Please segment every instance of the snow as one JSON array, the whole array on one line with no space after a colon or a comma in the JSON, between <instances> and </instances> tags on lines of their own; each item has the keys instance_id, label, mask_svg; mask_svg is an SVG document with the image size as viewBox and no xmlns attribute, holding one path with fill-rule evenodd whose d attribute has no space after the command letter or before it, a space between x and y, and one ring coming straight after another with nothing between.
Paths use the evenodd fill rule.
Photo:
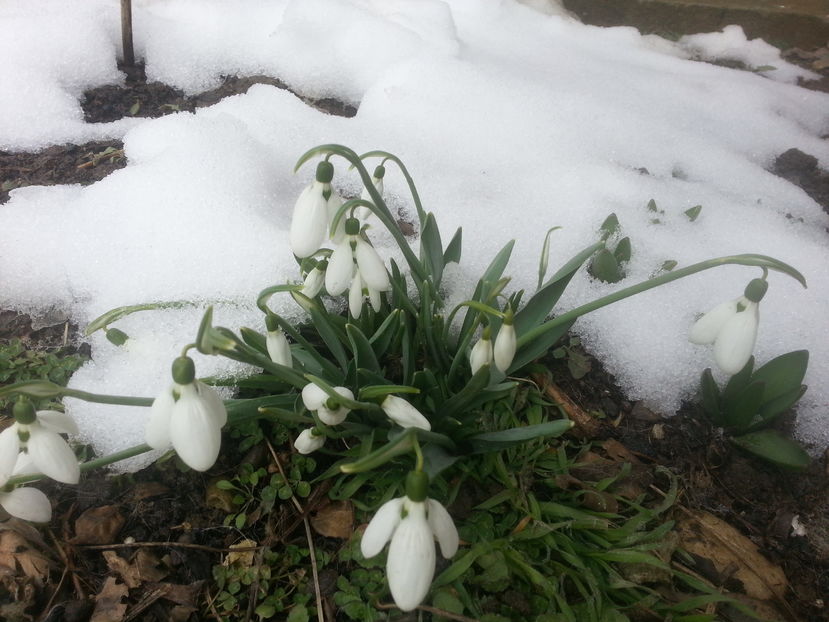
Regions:
<instances>
[{"instance_id":1,"label":"snow","mask_svg":"<svg viewBox=\"0 0 829 622\"><path fill-rule=\"evenodd\" d=\"M0 150L28 150L107 137L123 138L128 165L91 186L20 187L0 209L0 306L43 314L60 310L82 325L113 307L159 301L191 300L197 306L137 313L115 324L131 336L129 349L113 347L98 333L92 339L94 359L74 375L70 386L95 392L153 397L169 384L169 363L194 336L205 305L216 303L216 325L263 327L253 299L266 286L299 278L286 240L294 201L313 174L313 163L292 174L296 157L317 144L342 143L359 152L382 148L403 158L416 182L426 210L435 212L446 241L458 226L464 227L464 259L444 277L453 301L467 299L480 272L509 238L518 241L509 270L514 288L534 288L543 236L552 225L551 270L597 239L597 228L614 211L634 248L626 279L615 285L596 283L580 272L562 300L559 312L648 277L670 258L683 266L712 257L751 252L773 255L804 272L810 289L772 272L755 353L760 362L801 347L811 350L807 392L799 408L798 433L816 452L828 445L829 344L825 338L829 314L828 217L801 189L766 171L777 155L795 146L829 167L829 96L791 84L801 73L760 40L748 41L737 27L670 42L629 29L585 27L551 2L400 0L134 0L135 49L149 76L191 93L217 86L223 75L268 74L306 97L334 97L360 107L352 119L325 115L287 91L262 85L193 113L101 124L85 124L78 100L85 89L123 80L115 62L120 40L117 0L6 0L0 9ZM758 269L728 266L697 275L583 317L575 329L632 398L668 414L694 394L702 369L713 364L712 349L686 342L695 315L739 294ZM81 437L106 454L141 442L146 409L87 404L70 398L66 405L81 427ZM385 186L390 203L412 212L403 176L389 165ZM744 72L690 60L691 56L737 58L751 67L775 65L775 71ZM240 373L239 368L216 358L199 357L196 371L202 376ZM357 179L336 159L335 187L358 196ZM302 316L287 295L273 297L272 308L299 322ZM372 230L382 255L394 255L388 235ZM682 212L701 203L701 217L691 223ZM652 198L661 211L656 224L646 206Z\"/></svg>"}]
</instances>

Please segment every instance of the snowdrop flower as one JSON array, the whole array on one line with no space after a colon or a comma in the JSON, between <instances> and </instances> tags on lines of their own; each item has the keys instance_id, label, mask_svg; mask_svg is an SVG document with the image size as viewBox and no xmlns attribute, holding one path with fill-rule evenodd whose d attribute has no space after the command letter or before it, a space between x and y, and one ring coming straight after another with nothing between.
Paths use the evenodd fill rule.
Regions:
<instances>
[{"instance_id":1,"label":"snowdrop flower","mask_svg":"<svg viewBox=\"0 0 829 622\"><path fill-rule=\"evenodd\" d=\"M221 398L215 390L195 379L195 367L192 359L182 355L174 361L172 369L173 385L166 389L154 400L145 432L146 443L156 449L166 449L172 445L183 462L196 471L207 471L215 462L219 453L221 441L221 430L227 420L227 412Z\"/></svg>"},{"instance_id":2,"label":"snowdrop flower","mask_svg":"<svg viewBox=\"0 0 829 622\"><path fill-rule=\"evenodd\" d=\"M51 505L47 496L41 491L35 488L27 487L19 487L9 491L0 491L0 505L10 515L23 520L40 523L50 522L51 517Z\"/></svg>"},{"instance_id":3,"label":"snowdrop flower","mask_svg":"<svg viewBox=\"0 0 829 622\"><path fill-rule=\"evenodd\" d=\"M379 312L382 304L382 293L379 291L367 286L360 274L357 270L353 278L349 291L349 310L351 314L355 319L360 317L365 299L368 298L371 305L375 312Z\"/></svg>"},{"instance_id":4,"label":"snowdrop flower","mask_svg":"<svg viewBox=\"0 0 829 622\"><path fill-rule=\"evenodd\" d=\"M386 574L392 596L398 607L404 611L411 611L419 605L428 593L434 574L436 557L434 540L437 539L442 555L448 559L456 553L459 543L459 536L451 517L442 504L426 496L428 478L424 472L409 472L406 483L406 496L390 500L380 507L363 534L361 542L361 552L365 558L373 557L381 552L386 543L390 541L386 567Z\"/></svg>"},{"instance_id":5,"label":"snowdrop flower","mask_svg":"<svg viewBox=\"0 0 829 622\"><path fill-rule=\"evenodd\" d=\"M423 414L407 401L399 397L392 395L387 395L381 404L381 408L390 419L399 425L404 428L414 427L429 431L431 427L430 423Z\"/></svg>"},{"instance_id":6,"label":"snowdrop flower","mask_svg":"<svg viewBox=\"0 0 829 622\"><path fill-rule=\"evenodd\" d=\"M470 366L473 375L479 371L482 366L491 364L493 359L493 347L491 339L491 330L488 325L483 331L481 337L474 345L470 353Z\"/></svg>"},{"instance_id":7,"label":"snowdrop flower","mask_svg":"<svg viewBox=\"0 0 829 622\"><path fill-rule=\"evenodd\" d=\"M513 314L510 308L506 313L502 324L495 341L493 355L496 366L500 371L506 373L514 358L517 346L516 332L513 323Z\"/></svg>"},{"instance_id":8,"label":"snowdrop flower","mask_svg":"<svg viewBox=\"0 0 829 622\"><path fill-rule=\"evenodd\" d=\"M329 294L333 296L339 295L345 291L353 281L354 276L358 273L367 289L379 292L390 290L390 283L388 274L382 260L374 248L359 235L360 225L356 218L347 218L345 225L346 236L334 249L329 259L328 267L325 274L325 287Z\"/></svg>"},{"instance_id":9,"label":"snowdrop flower","mask_svg":"<svg viewBox=\"0 0 829 622\"><path fill-rule=\"evenodd\" d=\"M324 161L318 164L315 181L304 189L297 200L294 209L290 232L290 243L293 253L298 257L302 258L311 256L320 248L327 236L331 216L342 204L342 198L332 190L330 183L333 178L334 168L330 162Z\"/></svg>"},{"instance_id":10,"label":"snowdrop flower","mask_svg":"<svg viewBox=\"0 0 829 622\"><path fill-rule=\"evenodd\" d=\"M379 165L375 169L372 179L372 183L378 194L382 197L384 189L385 166ZM356 215L360 218L364 220L370 217L372 213L370 209L364 206L360 206L356 211ZM364 188L361 195L361 199L373 203L371 196L367 188Z\"/></svg>"},{"instance_id":11,"label":"snowdrop flower","mask_svg":"<svg viewBox=\"0 0 829 622\"><path fill-rule=\"evenodd\" d=\"M317 263L317 265L308 272L304 280L302 288L300 291L303 295L309 298L315 298L320 292L324 284L325 277L325 273L328 263L325 259Z\"/></svg>"},{"instance_id":12,"label":"snowdrop flower","mask_svg":"<svg viewBox=\"0 0 829 622\"><path fill-rule=\"evenodd\" d=\"M754 279L748 284L742 297L719 304L695 322L690 331L689 340L696 344L714 344L714 357L718 367L728 374L735 374L741 370L751 357L756 340L759 321L759 304L769 287L764 279Z\"/></svg>"},{"instance_id":13,"label":"snowdrop flower","mask_svg":"<svg viewBox=\"0 0 829 622\"><path fill-rule=\"evenodd\" d=\"M325 436L320 434L316 434L316 431L313 427L302 431L294 442L295 449L301 454L305 455L313 452L321 448L324 444L325 440Z\"/></svg>"},{"instance_id":14,"label":"snowdrop flower","mask_svg":"<svg viewBox=\"0 0 829 622\"><path fill-rule=\"evenodd\" d=\"M309 383L302 389L302 399L305 406L308 410L316 411L317 415L322 422L327 425L337 425L343 422L351 409L340 403L334 398L330 397L321 387L313 383ZM345 387L334 387L334 391L343 397L349 400L353 400L354 396L352 391Z\"/></svg>"},{"instance_id":15,"label":"snowdrop flower","mask_svg":"<svg viewBox=\"0 0 829 622\"><path fill-rule=\"evenodd\" d=\"M292 367L292 358L290 346L284 333L279 327L274 315L270 314L266 316L266 326L268 331L266 338L266 348L269 356L272 362L288 367Z\"/></svg>"},{"instance_id":16,"label":"snowdrop flower","mask_svg":"<svg viewBox=\"0 0 829 622\"><path fill-rule=\"evenodd\" d=\"M74 484L79 481L80 474L79 465L75 454L60 434L78 434L78 427L67 414L52 410L36 411L29 398L22 397L14 404L13 411L15 422L0 434L0 485L5 483L12 474L21 452L26 452L29 461L36 470L53 479L63 483Z\"/></svg>"}]
</instances>

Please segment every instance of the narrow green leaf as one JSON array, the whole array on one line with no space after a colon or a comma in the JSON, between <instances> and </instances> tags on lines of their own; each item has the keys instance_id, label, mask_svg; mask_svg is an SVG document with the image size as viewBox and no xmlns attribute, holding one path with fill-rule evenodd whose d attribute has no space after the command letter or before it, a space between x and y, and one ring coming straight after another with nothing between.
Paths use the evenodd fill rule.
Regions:
<instances>
[{"instance_id":1,"label":"narrow green leaf","mask_svg":"<svg viewBox=\"0 0 829 622\"><path fill-rule=\"evenodd\" d=\"M618 243L614 251L614 256L618 263L621 264L631 260L632 252L631 242L629 237L624 237Z\"/></svg>"},{"instance_id":2,"label":"narrow green leaf","mask_svg":"<svg viewBox=\"0 0 829 622\"><path fill-rule=\"evenodd\" d=\"M357 366L379 374L382 373L380 365L369 341L359 328L355 324L348 323L346 326L346 331Z\"/></svg>"},{"instance_id":3,"label":"narrow green leaf","mask_svg":"<svg viewBox=\"0 0 829 622\"><path fill-rule=\"evenodd\" d=\"M796 469L804 469L810 464L810 457L796 441L781 436L774 430L760 430L731 438L733 443L745 450L769 462L785 468Z\"/></svg>"},{"instance_id":4,"label":"narrow green leaf","mask_svg":"<svg viewBox=\"0 0 829 622\"><path fill-rule=\"evenodd\" d=\"M518 350L507 373L512 373L527 364L546 353L562 336L566 334L577 318L564 322L548 330L527 343Z\"/></svg>"},{"instance_id":5,"label":"narrow green leaf","mask_svg":"<svg viewBox=\"0 0 829 622\"><path fill-rule=\"evenodd\" d=\"M489 383L490 369L489 365L484 365L472 376L464 388L440 405L438 409L438 413L440 417L453 417L459 412L465 409L470 401L477 395L486 388Z\"/></svg>"},{"instance_id":6,"label":"narrow green leaf","mask_svg":"<svg viewBox=\"0 0 829 622\"><path fill-rule=\"evenodd\" d=\"M735 398L724 413L724 418L723 422L724 426L740 431L746 430L758 412L764 398L765 383L761 382L752 382Z\"/></svg>"},{"instance_id":7,"label":"narrow green leaf","mask_svg":"<svg viewBox=\"0 0 829 622\"><path fill-rule=\"evenodd\" d=\"M315 328L342 370L345 370L348 366L348 357L344 348L340 337L340 333L331 322L329 314L325 311L322 311L315 306L310 307L310 314Z\"/></svg>"},{"instance_id":8,"label":"narrow green leaf","mask_svg":"<svg viewBox=\"0 0 829 622\"><path fill-rule=\"evenodd\" d=\"M702 374L701 381L702 407L705 414L717 425L723 426L720 408L720 400L719 387L714 379L710 368L706 368Z\"/></svg>"},{"instance_id":9,"label":"narrow green leaf","mask_svg":"<svg viewBox=\"0 0 829 622\"><path fill-rule=\"evenodd\" d=\"M569 420L559 420L540 424L508 429L494 432L479 434L466 439L471 447L471 453L481 453L499 450L546 436L559 436L573 427L573 422Z\"/></svg>"},{"instance_id":10,"label":"narrow green leaf","mask_svg":"<svg viewBox=\"0 0 829 622\"><path fill-rule=\"evenodd\" d=\"M735 400L745 389L748 386L754 366L754 357L751 356L744 367L730 378L722 392L722 399L723 409L727 411L732 407Z\"/></svg>"},{"instance_id":11,"label":"narrow green leaf","mask_svg":"<svg viewBox=\"0 0 829 622\"><path fill-rule=\"evenodd\" d=\"M462 228L459 227L450 241L445 250L443 256L443 261L444 265L452 262L457 263L460 261L462 252Z\"/></svg>"},{"instance_id":12,"label":"narrow green leaf","mask_svg":"<svg viewBox=\"0 0 829 622\"><path fill-rule=\"evenodd\" d=\"M807 385L802 385L788 393L768 402L764 402L757 413L758 419L749 429L752 430L769 425L776 417L792 408L807 390Z\"/></svg>"},{"instance_id":13,"label":"narrow green leaf","mask_svg":"<svg viewBox=\"0 0 829 622\"><path fill-rule=\"evenodd\" d=\"M408 428L394 439L384 445L366 456L354 462L341 465L340 469L342 473L358 473L372 470L398 456L413 450L416 431L414 428Z\"/></svg>"},{"instance_id":14,"label":"narrow green leaf","mask_svg":"<svg viewBox=\"0 0 829 622\"><path fill-rule=\"evenodd\" d=\"M604 282L611 283L616 283L624 277L619 267L619 263L614 255L609 249L605 248L597 252L589 267L589 273L596 278Z\"/></svg>"},{"instance_id":15,"label":"narrow green leaf","mask_svg":"<svg viewBox=\"0 0 829 622\"><path fill-rule=\"evenodd\" d=\"M361 401L368 400L375 400L386 395L403 393L412 394L416 394L420 392L419 388L405 385L392 385L384 384L382 385L364 386L359 391L359 398Z\"/></svg>"},{"instance_id":16,"label":"narrow green leaf","mask_svg":"<svg viewBox=\"0 0 829 622\"><path fill-rule=\"evenodd\" d=\"M603 222L600 228L601 241L605 241L619 230L620 224L617 216L615 213L611 213Z\"/></svg>"},{"instance_id":17,"label":"narrow green leaf","mask_svg":"<svg viewBox=\"0 0 829 622\"><path fill-rule=\"evenodd\" d=\"M420 256L421 260L426 267L428 273L432 275L433 283L437 286L441 280L444 266L443 259L443 252L442 243L438 226L434 214L430 212L426 215L426 219L421 231L420 242Z\"/></svg>"},{"instance_id":18,"label":"narrow green leaf","mask_svg":"<svg viewBox=\"0 0 829 622\"><path fill-rule=\"evenodd\" d=\"M549 251L551 235L554 231L561 229L561 226L556 226L549 229L546 234L540 255L539 260L538 279L536 289L540 289L541 288L548 269L549 257Z\"/></svg>"},{"instance_id":19,"label":"narrow green leaf","mask_svg":"<svg viewBox=\"0 0 829 622\"><path fill-rule=\"evenodd\" d=\"M398 316L402 313L402 309L393 309L369 339L371 346L377 357L382 358L385 354L393 341L400 328Z\"/></svg>"}]
</instances>

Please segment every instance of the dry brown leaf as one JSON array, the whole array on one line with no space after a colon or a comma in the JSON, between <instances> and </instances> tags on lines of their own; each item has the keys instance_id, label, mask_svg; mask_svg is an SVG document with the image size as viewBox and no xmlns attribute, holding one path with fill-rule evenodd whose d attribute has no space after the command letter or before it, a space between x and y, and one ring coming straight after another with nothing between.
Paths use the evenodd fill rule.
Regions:
<instances>
[{"instance_id":1,"label":"dry brown leaf","mask_svg":"<svg viewBox=\"0 0 829 622\"><path fill-rule=\"evenodd\" d=\"M129 589L138 587L148 581L158 582L167 574L157 567L160 562L153 554L144 549L139 549L131 561L126 560L113 551L104 551L103 555L110 569L117 574Z\"/></svg>"},{"instance_id":2,"label":"dry brown leaf","mask_svg":"<svg viewBox=\"0 0 829 622\"><path fill-rule=\"evenodd\" d=\"M188 584L159 583L153 584L148 584L148 588L157 589L161 589L161 598L177 604L183 607L194 607L205 582L201 580Z\"/></svg>"},{"instance_id":3,"label":"dry brown leaf","mask_svg":"<svg viewBox=\"0 0 829 622\"><path fill-rule=\"evenodd\" d=\"M126 585L117 583L117 580L113 577L108 577L105 581L99 594L95 596L96 604L89 622L122 622L126 613L127 605L121 603L121 599L128 595L128 589Z\"/></svg>"},{"instance_id":4,"label":"dry brown leaf","mask_svg":"<svg viewBox=\"0 0 829 622\"><path fill-rule=\"evenodd\" d=\"M0 567L10 568L14 573L18 568L27 577L40 581L47 577L52 563L48 558L32 547L30 542L19 533L15 531L5 529L0 532Z\"/></svg>"},{"instance_id":5,"label":"dry brown leaf","mask_svg":"<svg viewBox=\"0 0 829 622\"><path fill-rule=\"evenodd\" d=\"M224 566L236 565L244 567L249 567L253 565L255 550L252 550L258 545L255 541L246 539L229 547L231 549L248 549L239 551L233 550L227 554L223 562Z\"/></svg>"},{"instance_id":6,"label":"dry brown leaf","mask_svg":"<svg viewBox=\"0 0 829 622\"><path fill-rule=\"evenodd\" d=\"M353 504L348 500L342 500L329 503L320 508L310 519L311 524L315 531L321 535L328 537L343 539L347 540L354 534L354 511Z\"/></svg>"},{"instance_id":7,"label":"dry brown leaf","mask_svg":"<svg viewBox=\"0 0 829 622\"><path fill-rule=\"evenodd\" d=\"M711 561L720 575L735 578L741 582L747 595L755 599L766 600L784 596L788 583L785 575L781 569L767 560L752 542L733 527L716 517L704 511L691 510L679 517L676 524L680 539L680 546L688 552Z\"/></svg>"},{"instance_id":8,"label":"dry brown leaf","mask_svg":"<svg viewBox=\"0 0 829 622\"><path fill-rule=\"evenodd\" d=\"M601 444L602 448L613 461L618 462L628 462L633 464L640 463L640 461L634 454L618 441L614 439L608 439Z\"/></svg>"},{"instance_id":9,"label":"dry brown leaf","mask_svg":"<svg viewBox=\"0 0 829 622\"><path fill-rule=\"evenodd\" d=\"M169 488L159 482L142 482L135 485L131 492L131 496L134 501L138 501L157 496L163 495L170 492Z\"/></svg>"},{"instance_id":10,"label":"dry brown leaf","mask_svg":"<svg viewBox=\"0 0 829 622\"><path fill-rule=\"evenodd\" d=\"M75 544L85 544L96 545L113 543L125 522L125 518L117 507L111 505L91 508L82 513L75 522L75 536L72 541Z\"/></svg>"}]
</instances>

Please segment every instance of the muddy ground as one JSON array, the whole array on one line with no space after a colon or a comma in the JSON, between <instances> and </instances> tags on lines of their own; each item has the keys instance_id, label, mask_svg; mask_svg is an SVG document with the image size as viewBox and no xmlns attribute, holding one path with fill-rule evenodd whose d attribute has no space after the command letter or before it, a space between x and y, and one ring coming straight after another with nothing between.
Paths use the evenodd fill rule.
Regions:
<instances>
[{"instance_id":1,"label":"muddy ground","mask_svg":"<svg viewBox=\"0 0 829 622\"><path fill-rule=\"evenodd\" d=\"M102 607L117 620L187 620L204 602L201 591L236 534L221 524L226 512L204 496L211 475L182 474L169 461L130 476L114 478L86 477L78 488L52 490L58 501L52 528L41 533L18 525L20 543L0 543L0 618L6 620L84 621ZM705 512L728 523L759 550L766 560L784 571L789 584L767 603L766 616L789 621L829 620L829 482L826 459L818 459L806 473L786 473L738 453L689 405L677 415L666 419L624 398L598 361L592 360L590 373L575 381L561 361L549 360L558 388L568 401L566 409L602 415L602 420L586 434L598 441L618 440L632 458L649 467L664 465L681 477L680 512ZM91 184L126 164L119 141L50 147L37 153L0 153L0 210L14 188L36 184ZM142 68L128 69L125 86L98 88L86 94L83 105L87 122L106 122L126 115L157 116L213 104L224 96L245 92L251 84L261 82L285 88L278 80L265 77L228 78L220 89L190 97L160 83L147 83ZM76 327L60 324L34 331L28 318L11 311L0 311L0 341L18 338L34 348L82 350ZM780 154L770 170L800 186L829 212L829 173L820 170L814 157L793 149ZM701 562L699 572L712 584L744 592L736 571ZM279 525L279 540L301 535L296 515L284 508L268 525ZM262 461L264 448L258 445L252 455L228 454L212 473L232 471L243 459ZM353 116L357 110L338 101L307 101L331 114ZM787 56L808 66L818 55L794 49ZM333 577L320 577L324 597L331 598ZM806 535L796 535L793 523L806 525ZM114 542L122 543L114 550L95 547ZM312 512L321 499L311 499L306 510Z\"/></svg>"}]
</instances>

